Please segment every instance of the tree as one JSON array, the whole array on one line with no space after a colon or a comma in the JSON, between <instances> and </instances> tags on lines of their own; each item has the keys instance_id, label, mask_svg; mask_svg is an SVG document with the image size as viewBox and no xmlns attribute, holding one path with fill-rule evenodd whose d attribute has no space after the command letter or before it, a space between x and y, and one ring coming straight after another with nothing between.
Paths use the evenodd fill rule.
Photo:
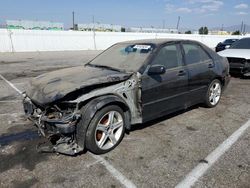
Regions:
<instances>
[{"instance_id":1,"label":"tree","mask_svg":"<svg viewBox=\"0 0 250 188\"><path fill-rule=\"evenodd\" d=\"M186 34L191 34L193 33L189 30L184 33Z\"/></svg>"},{"instance_id":2,"label":"tree","mask_svg":"<svg viewBox=\"0 0 250 188\"><path fill-rule=\"evenodd\" d=\"M204 30L204 34L207 35L208 35L209 31L207 27L205 27Z\"/></svg>"},{"instance_id":3,"label":"tree","mask_svg":"<svg viewBox=\"0 0 250 188\"><path fill-rule=\"evenodd\" d=\"M205 26L206 27L201 27L199 30L199 34L207 35L208 33L209 32L207 27Z\"/></svg>"},{"instance_id":4,"label":"tree","mask_svg":"<svg viewBox=\"0 0 250 188\"><path fill-rule=\"evenodd\" d=\"M234 35L241 35L240 31L238 30L236 31L235 31L231 34Z\"/></svg>"},{"instance_id":5,"label":"tree","mask_svg":"<svg viewBox=\"0 0 250 188\"><path fill-rule=\"evenodd\" d=\"M126 30L123 26L121 29L121 32L126 32Z\"/></svg>"}]
</instances>

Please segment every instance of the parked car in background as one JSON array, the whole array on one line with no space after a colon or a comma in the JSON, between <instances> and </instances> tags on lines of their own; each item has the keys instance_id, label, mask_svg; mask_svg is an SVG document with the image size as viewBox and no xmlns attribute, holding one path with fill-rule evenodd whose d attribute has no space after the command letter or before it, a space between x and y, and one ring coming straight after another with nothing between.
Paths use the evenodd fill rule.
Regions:
<instances>
[{"instance_id":1,"label":"parked car in background","mask_svg":"<svg viewBox=\"0 0 250 188\"><path fill-rule=\"evenodd\" d=\"M243 76L250 76L250 38L244 38L240 40L239 40L232 45L229 49L219 52L218 54L224 57L227 57L230 65L230 73L234 73L239 74Z\"/></svg>"},{"instance_id":2,"label":"parked car in background","mask_svg":"<svg viewBox=\"0 0 250 188\"><path fill-rule=\"evenodd\" d=\"M226 49L230 48L233 43L239 40L240 39L226 39L225 41L218 43L215 49L216 52L222 51Z\"/></svg>"},{"instance_id":3,"label":"parked car in background","mask_svg":"<svg viewBox=\"0 0 250 188\"><path fill-rule=\"evenodd\" d=\"M88 63L82 66L64 69L45 74L33 79L23 101L25 113L29 119L33 121L41 134L49 138L53 145L52 151L72 155L82 152L84 148L96 154L102 154L112 150L120 143L123 138L125 130L129 130L131 126L149 121L202 102L208 107L213 108L219 103L222 93L229 81L229 65L227 59L217 55L213 50L198 42L185 40L153 39L151 40L141 40L124 42L113 45Z\"/></svg>"}]
</instances>

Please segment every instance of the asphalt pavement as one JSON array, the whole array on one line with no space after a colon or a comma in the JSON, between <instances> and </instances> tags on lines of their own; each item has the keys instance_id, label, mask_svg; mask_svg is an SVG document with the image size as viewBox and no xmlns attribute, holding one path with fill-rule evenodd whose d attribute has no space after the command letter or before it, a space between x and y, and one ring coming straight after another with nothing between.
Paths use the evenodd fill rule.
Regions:
<instances>
[{"instance_id":1,"label":"asphalt pavement","mask_svg":"<svg viewBox=\"0 0 250 188\"><path fill-rule=\"evenodd\" d=\"M199 163L206 163L206 157L218 147L250 119L250 79L243 79L233 77L219 104L216 108L210 109L199 106L195 106L186 110L175 113L145 124L135 126L116 149L104 155L96 156L89 152L75 157L53 154L37 153L36 146L40 143L44 142L44 138L39 138L31 122L25 119L22 107L22 97L4 81L0 78L0 187L130 187L176 187ZM0 74L16 86L19 90L24 91L27 84L30 79L43 73L68 67L83 65L101 51L75 51L73 52L7 53L0 53ZM193 187L226 187L250 188L250 131L248 127L242 135L196 182Z\"/></svg>"}]
</instances>

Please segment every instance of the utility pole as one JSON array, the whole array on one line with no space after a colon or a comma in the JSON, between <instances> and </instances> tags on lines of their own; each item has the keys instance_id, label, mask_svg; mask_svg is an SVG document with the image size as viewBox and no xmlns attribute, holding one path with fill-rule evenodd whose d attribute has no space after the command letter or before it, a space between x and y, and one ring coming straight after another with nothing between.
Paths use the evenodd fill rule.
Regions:
<instances>
[{"instance_id":1,"label":"utility pole","mask_svg":"<svg viewBox=\"0 0 250 188\"><path fill-rule=\"evenodd\" d=\"M180 20L180 16L178 16L177 27L176 28L179 33L179 28Z\"/></svg>"},{"instance_id":2,"label":"utility pole","mask_svg":"<svg viewBox=\"0 0 250 188\"><path fill-rule=\"evenodd\" d=\"M97 49L96 44L96 38L95 34L96 36L95 31L95 18L93 14L92 19L93 29L92 27L93 34L94 48L95 51Z\"/></svg>"},{"instance_id":3,"label":"utility pole","mask_svg":"<svg viewBox=\"0 0 250 188\"><path fill-rule=\"evenodd\" d=\"M243 20L241 24L241 28L240 32L242 33L243 31L243 27L244 23Z\"/></svg>"},{"instance_id":4,"label":"utility pole","mask_svg":"<svg viewBox=\"0 0 250 188\"><path fill-rule=\"evenodd\" d=\"M73 27L72 27L74 31L75 29L75 12L73 10L72 15L73 23Z\"/></svg>"},{"instance_id":5,"label":"utility pole","mask_svg":"<svg viewBox=\"0 0 250 188\"><path fill-rule=\"evenodd\" d=\"M96 16L92 15L92 20L93 28L93 32L95 29L95 17Z\"/></svg>"},{"instance_id":6,"label":"utility pole","mask_svg":"<svg viewBox=\"0 0 250 188\"><path fill-rule=\"evenodd\" d=\"M245 35L246 29L246 24L244 24L243 31L243 33L241 34Z\"/></svg>"},{"instance_id":7,"label":"utility pole","mask_svg":"<svg viewBox=\"0 0 250 188\"><path fill-rule=\"evenodd\" d=\"M165 29L165 18L163 21L163 29Z\"/></svg>"}]
</instances>

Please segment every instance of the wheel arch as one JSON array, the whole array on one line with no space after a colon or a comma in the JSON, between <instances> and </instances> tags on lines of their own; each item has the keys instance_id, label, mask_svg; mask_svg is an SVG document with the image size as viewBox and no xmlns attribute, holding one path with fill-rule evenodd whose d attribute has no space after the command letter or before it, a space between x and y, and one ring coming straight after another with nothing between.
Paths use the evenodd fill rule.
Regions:
<instances>
[{"instance_id":1,"label":"wheel arch","mask_svg":"<svg viewBox=\"0 0 250 188\"><path fill-rule=\"evenodd\" d=\"M101 109L106 106L111 105L116 105L120 107L125 112L127 112L128 110L130 117L131 115L131 113L129 107L123 99L116 95L112 94L106 94L108 95L103 95L95 97L93 97L85 101L80 103L79 105L79 109L84 108L88 111L90 110L90 113L89 114L92 119L93 117L97 111Z\"/></svg>"},{"instance_id":2,"label":"wheel arch","mask_svg":"<svg viewBox=\"0 0 250 188\"><path fill-rule=\"evenodd\" d=\"M225 78L224 78L220 76L217 76L213 79L212 79L211 83L212 82L217 79L218 80L221 82L221 85L223 89L224 87L226 83L226 82Z\"/></svg>"},{"instance_id":3,"label":"wheel arch","mask_svg":"<svg viewBox=\"0 0 250 188\"><path fill-rule=\"evenodd\" d=\"M85 147L85 143L86 135L89 125L91 121L94 117L97 112L98 111L103 108L110 105L116 105L120 107L124 112L125 120L125 128L126 130L130 130L131 126L131 112L128 106L125 102L124 100L117 96L116 95L108 94L109 95L105 95L96 97L89 99L80 104L82 117L81 118L81 125L78 124L76 130L77 128L77 132L76 136L80 146Z\"/></svg>"}]
</instances>

